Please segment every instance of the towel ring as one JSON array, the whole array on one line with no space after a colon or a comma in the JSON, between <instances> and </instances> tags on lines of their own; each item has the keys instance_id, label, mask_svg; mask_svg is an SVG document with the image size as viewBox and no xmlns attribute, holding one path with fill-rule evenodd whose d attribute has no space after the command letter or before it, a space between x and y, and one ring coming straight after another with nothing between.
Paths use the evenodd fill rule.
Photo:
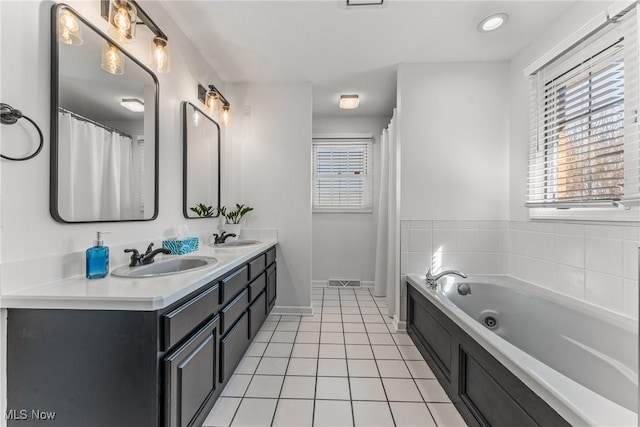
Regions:
<instances>
[{"instance_id":1,"label":"towel ring","mask_svg":"<svg viewBox=\"0 0 640 427\"><path fill-rule=\"evenodd\" d=\"M43 147L43 133L37 124L30 118L22 114L21 111L13 108L9 105L4 103L0 103L0 123L5 124L12 125L16 123L18 119L23 118L30 122L35 128L39 134L40 142L36 151L32 154L26 157L20 158L16 158L0 154L1 158L13 161L21 161L28 160L39 154Z\"/></svg>"}]
</instances>

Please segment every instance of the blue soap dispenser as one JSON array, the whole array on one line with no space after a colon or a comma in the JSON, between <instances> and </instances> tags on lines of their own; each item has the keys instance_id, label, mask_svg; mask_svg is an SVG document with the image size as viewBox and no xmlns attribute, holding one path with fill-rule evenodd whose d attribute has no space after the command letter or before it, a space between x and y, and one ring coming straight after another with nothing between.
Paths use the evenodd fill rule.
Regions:
<instances>
[{"instance_id":1,"label":"blue soap dispenser","mask_svg":"<svg viewBox=\"0 0 640 427\"><path fill-rule=\"evenodd\" d=\"M94 242L94 246L87 249L86 252L86 278L91 279L103 278L109 273L109 248L103 245L102 235L109 233L97 231L97 238Z\"/></svg>"}]
</instances>

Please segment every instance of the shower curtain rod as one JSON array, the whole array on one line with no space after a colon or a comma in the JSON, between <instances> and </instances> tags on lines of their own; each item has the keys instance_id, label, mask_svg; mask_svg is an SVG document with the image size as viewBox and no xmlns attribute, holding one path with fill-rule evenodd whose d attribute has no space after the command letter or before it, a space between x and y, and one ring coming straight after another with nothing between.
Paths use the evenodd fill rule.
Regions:
<instances>
[{"instance_id":1,"label":"shower curtain rod","mask_svg":"<svg viewBox=\"0 0 640 427\"><path fill-rule=\"evenodd\" d=\"M110 132L116 133L122 136L130 138L133 142L133 138L129 135L118 130L114 128L112 128L88 118L69 110L59 106L58 111L61 112L66 113L77 119L90 123L94 125L102 128Z\"/></svg>"}]
</instances>

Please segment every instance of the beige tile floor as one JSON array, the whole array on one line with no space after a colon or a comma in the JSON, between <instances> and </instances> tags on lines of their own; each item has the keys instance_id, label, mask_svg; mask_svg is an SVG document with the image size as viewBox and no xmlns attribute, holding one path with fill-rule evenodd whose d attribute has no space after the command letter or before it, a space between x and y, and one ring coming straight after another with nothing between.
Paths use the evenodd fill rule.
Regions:
<instances>
[{"instance_id":1,"label":"beige tile floor","mask_svg":"<svg viewBox=\"0 0 640 427\"><path fill-rule=\"evenodd\" d=\"M313 316L269 316L204 423L204 427L237 426L367 426L426 426L449 427L466 425L416 348L406 333L395 333L386 314L386 298L374 298L368 289L343 289L313 288L313 302L317 313Z\"/></svg>"}]
</instances>

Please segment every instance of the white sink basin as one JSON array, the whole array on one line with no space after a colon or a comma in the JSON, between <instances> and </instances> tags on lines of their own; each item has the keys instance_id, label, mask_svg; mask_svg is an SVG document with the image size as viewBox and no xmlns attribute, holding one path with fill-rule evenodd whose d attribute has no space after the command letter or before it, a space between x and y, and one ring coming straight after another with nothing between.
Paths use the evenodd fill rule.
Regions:
<instances>
[{"instance_id":1,"label":"white sink basin","mask_svg":"<svg viewBox=\"0 0 640 427\"><path fill-rule=\"evenodd\" d=\"M176 274L188 272L212 266L218 262L216 258L200 256L177 256L175 257L170 257L155 261L151 264L132 267L125 265L118 267L112 271L112 275L117 277L134 278L139 278L156 277Z\"/></svg>"},{"instance_id":2,"label":"white sink basin","mask_svg":"<svg viewBox=\"0 0 640 427\"><path fill-rule=\"evenodd\" d=\"M230 241L220 244L210 244L209 246L216 248L232 248L248 246L262 243L260 241L252 240L237 240L235 241Z\"/></svg>"}]
</instances>

